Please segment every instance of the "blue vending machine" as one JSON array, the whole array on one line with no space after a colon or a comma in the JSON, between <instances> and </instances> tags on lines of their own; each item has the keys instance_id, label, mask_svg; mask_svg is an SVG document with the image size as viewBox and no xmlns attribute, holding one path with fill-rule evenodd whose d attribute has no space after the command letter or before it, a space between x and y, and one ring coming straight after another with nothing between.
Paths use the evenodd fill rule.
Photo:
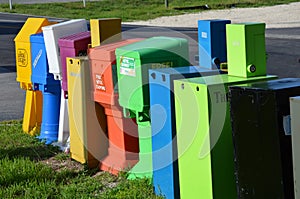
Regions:
<instances>
[{"instance_id":1,"label":"blue vending machine","mask_svg":"<svg viewBox=\"0 0 300 199\"><path fill-rule=\"evenodd\" d=\"M200 67L189 66L191 67L167 68L163 69L149 70L150 105L152 128L152 148L153 170L153 183L157 194L161 193L168 198L179 198L179 188L177 154L177 150L175 122L175 98L173 90L173 80L180 79L204 76L215 75L219 74L219 70L212 70Z\"/></svg>"},{"instance_id":2,"label":"blue vending machine","mask_svg":"<svg viewBox=\"0 0 300 199\"><path fill-rule=\"evenodd\" d=\"M198 20L198 36L199 66L212 69L220 69L220 64L227 61L226 35L226 24L230 24L232 22L229 20L214 19L216 20Z\"/></svg>"},{"instance_id":3,"label":"blue vending machine","mask_svg":"<svg viewBox=\"0 0 300 199\"><path fill-rule=\"evenodd\" d=\"M226 24L231 22L228 20L198 20L199 54L199 60L200 66L191 66L176 68L171 68L155 69L149 70L150 107L152 130L152 148L153 170L153 185L157 194L163 194L167 199L178 198L180 196L177 158L178 159L176 138L175 119L175 100L178 100L174 94L173 80L204 76L217 75L222 72L219 70L221 62L226 62ZM215 64L217 59L219 64Z\"/></svg>"},{"instance_id":4,"label":"blue vending machine","mask_svg":"<svg viewBox=\"0 0 300 199\"><path fill-rule=\"evenodd\" d=\"M42 121L40 134L39 139L46 142L46 144L50 144L53 142L57 141L58 136L59 118L60 102L60 98L61 90L60 81L54 79L53 74L50 74L49 71L43 33L38 33L30 36L31 47L32 59L32 72L31 81L33 82L33 86L34 90L38 90L42 91L43 97Z\"/></svg>"}]
</instances>

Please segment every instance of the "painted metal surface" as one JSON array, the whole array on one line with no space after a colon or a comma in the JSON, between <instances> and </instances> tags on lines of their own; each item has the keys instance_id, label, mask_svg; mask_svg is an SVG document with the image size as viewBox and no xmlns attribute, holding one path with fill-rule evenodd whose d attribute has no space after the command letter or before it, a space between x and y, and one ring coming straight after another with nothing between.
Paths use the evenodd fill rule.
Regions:
<instances>
[{"instance_id":1,"label":"painted metal surface","mask_svg":"<svg viewBox=\"0 0 300 199\"><path fill-rule=\"evenodd\" d=\"M153 184L155 188L155 192L158 194L162 194L166 196L166 198L179 198L179 182L178 173L177 150L176 137L175 114L174 88L173 81L179 79L183 79L195 77L214 75L220 74L218 70L212 70L202 67L189 66L185 67L156 69L149 70L150 105L152 134L152 150L153 172Z\"/></svg>"},{"instance_id":2,"label":"painted metal surface","mask_svg":"<svg viewBox=\"0 0 300 199\"><path fill-rule=\"evenodd\" d=\"M289 98L300 94L300 79L294 78L287 78L257 83L251 83L230 87L230 94L231 118L235 159L235 169L237 190L239 198L264 198L268 197L275 198L294 198L294 193L293 168L291 134Z\"/></svg>"}]
</instances>

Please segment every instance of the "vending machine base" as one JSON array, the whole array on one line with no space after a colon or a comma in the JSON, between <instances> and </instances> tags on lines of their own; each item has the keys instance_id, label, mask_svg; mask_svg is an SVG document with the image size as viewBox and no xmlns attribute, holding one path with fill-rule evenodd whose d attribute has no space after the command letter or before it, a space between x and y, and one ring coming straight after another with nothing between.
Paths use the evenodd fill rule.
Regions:
<instances>
[{"instance_id":1,"label":"vending machine base","mask_svg":"<svg viewBox=\"0 0 300 199\"><path fill-rule=\"evenodd\" d=\"M109 107L108 105L105 105L105 112L107 119L108 136L109 142L108 152L107 156L100 160L99 166L101 170L107 171L115 175L116 175L121 171L129 171L139 161L138 136L138 132L137 125L134 120L135 119L129 118L124 118L121 109L114 106Z\"/></svg>"},{"instance_id":2,"label":"vending machine base","mask_svg":"<svg viewBox=\"0 0 300 199\"><path fill-rule=\"evenodd\" d=\"M151 126L150 122L143 122L142 124L138 124L139 147L139 160L137 164L131 169L130 168L128 179L143 178L148 178L152 180L152 157L151 150L152 152L151 132Z\"/></svg>"},{"instance_id":3,"label":"vending machine base","mask_svg":"<svg viewBox=\"0 0 300 199\"><path fill-rule=\"evenodd\" d=\"M38 135L40 132L40 128L42 121L42 100L43 100L41 91L26 90L26 96L24 108L23 122L22 127L23 131L31 135Z\"/></svg>"}]
</instances>

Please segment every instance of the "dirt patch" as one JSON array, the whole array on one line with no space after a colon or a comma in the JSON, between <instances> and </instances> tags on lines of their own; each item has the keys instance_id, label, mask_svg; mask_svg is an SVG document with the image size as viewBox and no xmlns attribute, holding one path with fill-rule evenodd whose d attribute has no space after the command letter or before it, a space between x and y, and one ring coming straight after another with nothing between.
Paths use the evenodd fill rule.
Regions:
<instances>
[{"instance_id":1,"label":"dirt patch","mask_svg":"<svg viewBox=\"0 0 300 199\"><path fill-rule=\"evenodd\" d=\"M54 157L52 157L46 160L40 162L50 167L55 171L59 172L63 170L71 170L76 172L80 172L80 171L84 170L84 165L80 163L75 161L70 158L63 160L58 160Z\"/></svg>"}]
</instances>

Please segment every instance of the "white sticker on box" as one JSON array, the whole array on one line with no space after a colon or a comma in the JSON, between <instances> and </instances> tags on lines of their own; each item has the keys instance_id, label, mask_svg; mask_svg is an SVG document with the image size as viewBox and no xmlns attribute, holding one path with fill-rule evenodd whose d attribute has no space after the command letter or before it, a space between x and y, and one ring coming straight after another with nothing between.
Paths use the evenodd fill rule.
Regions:
<instances>
[{"instance_id":1,"label":"white sticker on box","mask_svg":"<svg viewBox=\"0 0 300 199\"><path fill-rule=\"evenodd\" d=\"M285 115L287 116L283 116L283 126L285 134L286 135L291 135L291 120L290 122L291 118L290 115Z\"/></svg>"},{"instance_id":2,"label":"white sticker on box","mask_svg":"<svg viewBox=\"0 0 300 199\"><path fill-rule=\"evenodd\" d=\"M104 78L104 75L96 74L95 75L95 84L96 90L104 91L105 92L106 90Z\"/></svg>"},{"instance_id":3,"label":"white sticker on box","mask_svg":"<svg viewBox=\"0 0 300 199\"><path fill-rule=\"evenodd\" d=\"M207 32L201 32L201 37L203 38L207 38Z\"/></svg>"},{"instance_id":4,"label":"white sticker on box","mask_svg":"<svg viewBox=\"0 0 300 199\"><path fill-rule=\"evenodd\" d=\"M132 76L136 76L135 66L135 62L134 58L125 57L121 57L120 60L120 74L125 75Z\"/></svg>"},{"instance_id":5,"label":"white sticker on box","mask_svg":"<svg viewBox=\"0 0 300 199\"><path fill-rule=\"evenodd\" d=\"M34 69L35 68L43 52L42 49L40 49L36 57L35 58L33 64Z\"/></svg>"}]
</instances>

